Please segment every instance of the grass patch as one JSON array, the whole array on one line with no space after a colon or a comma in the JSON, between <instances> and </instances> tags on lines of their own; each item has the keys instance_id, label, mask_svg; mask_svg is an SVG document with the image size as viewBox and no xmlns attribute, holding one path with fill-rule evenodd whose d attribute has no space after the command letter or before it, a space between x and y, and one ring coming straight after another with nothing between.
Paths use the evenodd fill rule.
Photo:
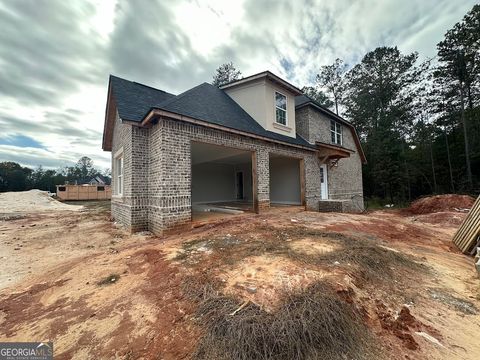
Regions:
<instances>
[{"instance_id":1,"label":"grass patch","mask_svg":"<svg viewBox=\"0 0 480 360\"><path fill-rule=\"evenodd\" d=\"M353 306L342 300L331 286L324 282L318 282L299 292L285 294L283 304L271 314L251 303L241 308L241 304L232 297L215 295L201 301L196 315L199 323L205 327L205 333L200 340L194 355L195 359L227 359L231 360L264 359L292 360L297 359L371 359L377 357L372 335L363 323L362 318Z\"/></svg>"},{"instance_id":2,"label":"grass patch","mask_svg":"<svg viewBox=\"0 0 480 360\"><path fill-rule=\"evenodd\" d=\"M107 277L97 282L98 287L99 286L110 285L115 283L120 279L120 275L118 274L112 274Z\"/></svg>"}]
</instances>

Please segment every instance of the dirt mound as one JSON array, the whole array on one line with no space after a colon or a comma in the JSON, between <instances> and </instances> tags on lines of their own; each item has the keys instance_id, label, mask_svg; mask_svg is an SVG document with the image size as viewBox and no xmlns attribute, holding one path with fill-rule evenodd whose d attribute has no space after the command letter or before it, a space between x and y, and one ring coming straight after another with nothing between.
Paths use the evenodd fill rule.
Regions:
<instances>
[{"instance_id":1,"label":"dirt mound","mask_svg":"<svg viewBox=\"0 0 480 360\"><path fill-rule=\"evenodd\" d=\"M19 192L8 192L0 194L0 214L23 213L32 213L44 211L59 210L74 211L83 209L83 206L72 205L64 204L49 196L48 192L35 189L32 190Z\"/></svg>"},{"instance_id":2,"label":"dirt mound","mask_svg":"<svg viewBox=\"0 0 480 360\"><path fill-rule=\"evenodd\" d=\"M426 197L416 200L412 203L408 209L408 211L414 214L423 214L439 212L452 211L458 211L462 209L467 209L471 208L475 200L474 198L468 195L447 194L443 195L439 195Z\"/></svg>"}]
</instances>

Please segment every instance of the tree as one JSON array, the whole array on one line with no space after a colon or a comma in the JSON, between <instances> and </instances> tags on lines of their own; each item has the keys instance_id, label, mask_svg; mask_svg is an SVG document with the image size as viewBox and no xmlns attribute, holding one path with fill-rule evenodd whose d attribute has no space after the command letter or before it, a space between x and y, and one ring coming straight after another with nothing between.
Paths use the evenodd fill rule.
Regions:
<instances>
[{"instance_id":1,"label":"tree","mask_svg":"<svg viewBox=\"0 0 480 360\"><path fill-rule=\"evenodd\" d=\"M316 88L316 87L309 86L305 86L300 90L307 96L321 105L327 108L332 108L334 104L322 90Z\"/></svg>"},{"instance_id":2,"label":"tree","mask_svg":"<svg viewBox=\"0 0 480 360\"><path fill-rule=\"evenodd\" d=\"M17 163L13 162L0 162L0 192L11 191L21 191L29 189L29 178L32 173L31 169L24 167Z\"/></svg>"},{"instance_id":3,"label":"tree","mask_svg":"<svg viewBox=\"0 0 480 360\"><path fill-rule=\"evenodd\" d=\"M228 62L230 63L225 63L221 65L217 68L213 77L212 85L219 87L230 82L234 81L239 79L242 75L240 71L236 69L232 62Z\"/></svg>"},{"instance_id":4,"label":"tree","mask_svg":"<svg viewBox=\"0 0 480 360\"><path fill-rule=\"evenodd\" d=\"M478 101L480 69L480 5L475 5L470 12L466 14L462 21L455 24L452 29L448 30L443 40L437 44L439 65L435 74L438 81L448 87L448 91L444 92L450 102L454 103L458 109L461 126L463 131L463 135L467 181L469 190L473 188L473 181L470 156L469 136L468 123L467 119L469 115L473 113L473 108ZM467 114L466 106L469 109Z\"/></svg>"},{"instance_id":5,"label":"tree","mask_svg":"<svg viewBox=\"0 0 480 360\"><path fill-rule=\"evenodd\" d=\"M345 79L348 90L345 102L347 116L357 128L363 142L368 163L365 169L366 190L370 194L389 198L393 202L394 197L409 197L405 194L410 193L409 180L405 158L408 146L407 140L414 120L413 103L411 93L405 90L413 84L416 80L415 64L417 57L416 53L404 55L395 47L380 47L364 55L360 64L355 65L347 74Z\"/></svg>"},{"instance_id":6,"label":"tree","mask_svg":"<svg viewBox=\"0 0 480 360\"><path fill-rule=\"evenodd\" d=\"M75 166L76 173L78 173L80 177L80 180L87 179L85 178L93 176L98 172L94 167L92 159L86 156L82 156L77 162Z\"/></svg>"},{"instance_id":7,"label":"tree","mask_svg":"<svg viewBox=\"0 0 480 360\"><path fill-rule=\"evenodd\" d=\"M321 87L325 87L330 93L333 99L333 102L335 106L335 109L337 116L339 113L338 107L342 97L344 88L344 75L348 66L341 59L337 58L334 63L330 65L322 66L320 72L317 76L317 81Z\"/></svg>"}]
</instances>

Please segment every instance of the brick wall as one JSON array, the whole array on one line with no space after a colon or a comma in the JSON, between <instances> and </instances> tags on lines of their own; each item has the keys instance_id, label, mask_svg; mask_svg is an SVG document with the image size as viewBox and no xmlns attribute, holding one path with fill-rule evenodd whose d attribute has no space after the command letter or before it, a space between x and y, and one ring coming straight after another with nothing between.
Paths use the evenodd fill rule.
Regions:
<instances>
[{"instance_id":1,"label":"brick wall","mask_svg":"<svg viewBox=\"0 0 480 360\"><path fill-rule=\"evenodd\" d=\"M120 197L113 195L112 200L112 215L116 221L128 227L133 231L148 230L160 234L169 229L176 229L191 224L191 145L193 141L236 148L255 153L257 173L256 184L259 210L269 207L269 153L292 157L304 160L305 178L305 199L307 210L318 210L320 197L320 164L315 152L299 149L183 122L164 118L149 128L141 128L120 122L118 115L113 132L112 163L112 184L115 188L116 181L113 157L119 150L123 148L124 164L124 194ZM351 199L351 193L362 195L361 180L361 165L359 157L356 153L348 159L340 160L338 167L329 168L329 194L332 199ZM325 132L314 113L306 112L296 115L300 123L299 130L303 131L307 141L311 133ZM348 132L344 132L345 145L354 140L348 136ZM349 207L353 210L357 205L351 202ZM305 128L310 133L305 135ZM348 203L344 208L349 209Z\"/></svg>"},{"instance_id":2,"label":"brick wall","mask_svg":"<svg viewBox=\"0 0 480 360\"><path fill-rule=\"evenodd\" d=\"M328 166L328 185L329 199L342 199L349 201L343 204L343 211L356 212L364 210L362 176L362 165L360 156L357 150L352 132L349 127L342 125L343 147L356 151L348 158L340 159L336 166ZM310 106L305 106L297 111L296 115L297 127L297 132L308 141L313 143L316 141L327 143L331 143L330 130L330 119L321 112Z\"/></svg>"},{"instance_id":3,"label":"brick wall","mask_svg":"<svg viewBox=\"0 0 480 360\"><path fill-rule=\"evenodd\" d=\"M271 143L179 121L166 119L162 119L150 129L149 142L149 168L148 183L149 190L148 229L156 233L160 233L165 229L169 229L186 226L191 220L191 142L200 142L231 147L249 151L255 152L257 172L257 190L259 205L259 210L269 206L269 154L271 153L304 159L306 176L305 193L307 208L317 210L320 191L319 170L318 160L314 152Z\"/></svg>"},{"instance_id":4,"label":"brick wall","mask_svg":"<svg viewBox=\"0 0 480 360\"><path fill-rule=\"evenodd\" d=\"M131 219L131 208L130 199L131 179L132 175L131 166L132 153L131 151L132 143L131 139L132 129L132 125L123 124L117 113L113 132L112 147L112 191L113 189L111 202L112 216L115 221L130 228L132 224ZM122 197L118 196L116 192L117 186L116 168L114 163L115 157L114 159L115 154L122 150L123 148L124 166L124 174L123 178L124 184L124 193Z\"/></svg>"}]
</instances>

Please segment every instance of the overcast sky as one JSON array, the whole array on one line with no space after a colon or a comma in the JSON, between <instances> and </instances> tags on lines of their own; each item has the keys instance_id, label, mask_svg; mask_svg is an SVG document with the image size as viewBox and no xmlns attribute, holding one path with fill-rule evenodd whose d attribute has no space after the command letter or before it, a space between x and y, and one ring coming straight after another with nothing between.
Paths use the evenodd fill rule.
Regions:
<instances>
[{"instance_id":1,"label":"overcast sky","mask_svg":"<svg viewBox=\"0 0 480 360\"><path fill-rule=\"evenodd\" d=\"M255 0L237 1L101 0L82 1L50 0L0 0L0 161L15 161L27 166L57 167L70 165L83 155L91 157L99 168L110 168L109 153L102 152L101 145L109 73L175 93L179 93L204 81L210 82L214 70L222 63L232 61L245 76L268 69L299 86L311 84L320 65L331 63L337 56L352 65L358 62L366 52L382 45L397 46L404 52L418 51L421 57L435 56L435 45L441 40L445 32L477 3L469 0L311 0L307 1Z\"/></svg>"}]
</instances>

